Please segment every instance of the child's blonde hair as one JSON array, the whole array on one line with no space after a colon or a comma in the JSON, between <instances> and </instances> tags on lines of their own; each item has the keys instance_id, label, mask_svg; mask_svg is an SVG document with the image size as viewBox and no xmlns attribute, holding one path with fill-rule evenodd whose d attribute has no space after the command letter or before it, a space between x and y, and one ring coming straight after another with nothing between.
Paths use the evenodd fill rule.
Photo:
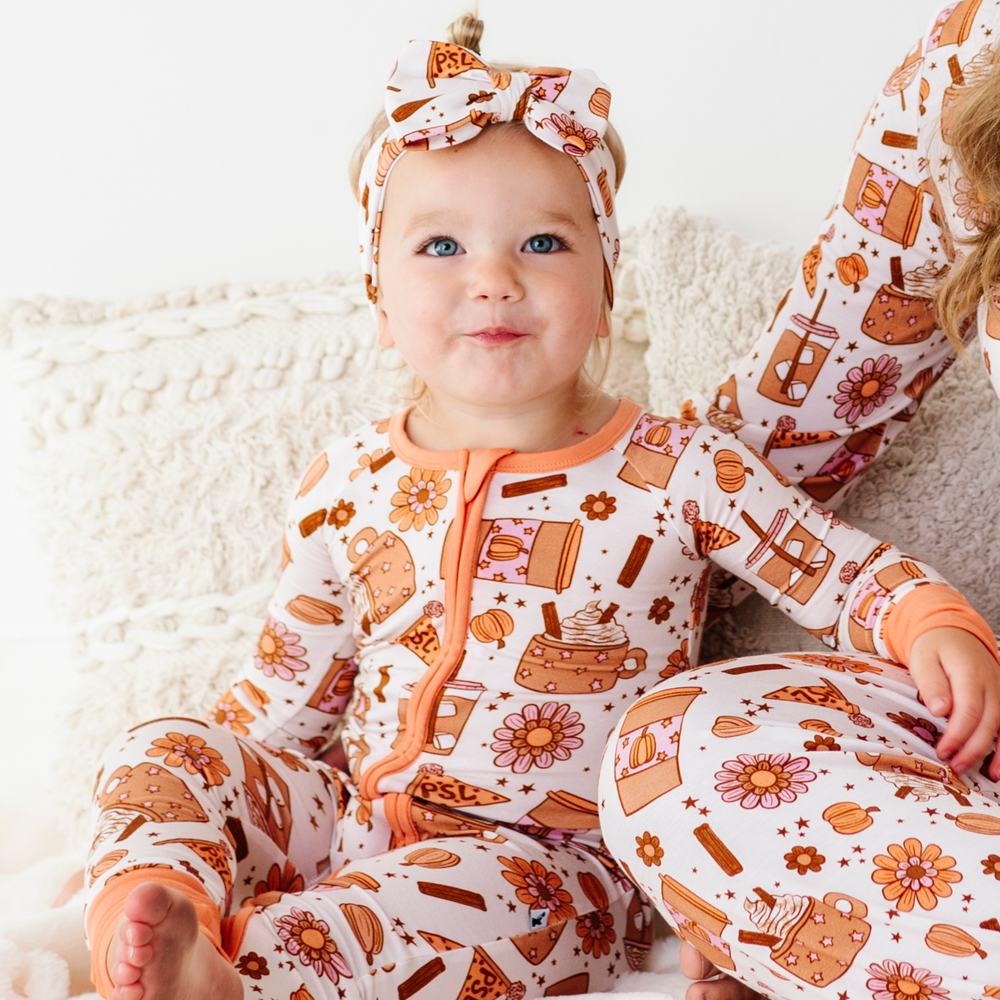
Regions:
<instances>
[{"instance_id":1,"label":"child's blonde hair","mask_svg":"<svg viewBox=\"0 0 1000 1000\"><path fill-rule=\"evenodd\" d=\"M985 297L993 314L999 318L993 296L997 294L1000 281L1000 45L996 45L988 64L959 91L959 98L952 112L949 140L962 175L973 185L966 197L982 202L976 233L961 242L966 257L950 270L936 294L938 322L950 340L961 353L963 349L963 333L981 298Z\"/></svg>"},{"instance_id":2,"label":"child's blonde hair","mask_svg":"<svg viewBox=\"0 0 1000 1000\"><path fill-rule=\"evenodd\" d=\"M356 147L349 163L349 178L355 198L360 201L359 180L365 157L388 127L388 119L383 107L378 113L369 128ZM450 24L446 30L444 40L481 54L480 46L485 24L473 11L462 15ZM610 362L611 338L596 337L583 371L595 400L606 375ZM626 157L623 144L612 124L608 122L604 136L604 142L614 161L616 177L615 190L619 188L626 169ZM426 385L419 376L414 375L408 388L397 388L397 392L407 401L419 403L426 393ZM511 73L527 71L535 67L504 63L490 63L490 71ZM490 124L482 131L525 128L522 120Z\"/></svg>"}]
</instances>

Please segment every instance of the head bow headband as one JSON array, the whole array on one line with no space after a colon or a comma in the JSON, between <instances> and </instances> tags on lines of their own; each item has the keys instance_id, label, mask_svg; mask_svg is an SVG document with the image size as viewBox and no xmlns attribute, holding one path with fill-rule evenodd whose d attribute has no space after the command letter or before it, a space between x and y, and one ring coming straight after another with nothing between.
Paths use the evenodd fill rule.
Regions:
<instances>
[{"instance_id":1,"label":"head bow headband","mask_svg":"<svg viewBox=\"0 0 1000 1000\"><path fill-rule=\"evenodd\" d=\"M401 53L387 85L385 106L390 126L369 151L362 166L359 181L361 258L369 300L376 301L379 230L388 175L401 154L409 150L441 149L476 137L490 123L523 120L531 135L574 158L588 187L604 255L605 285L609 301L613 301L612 275L619 255L618 225L614 215L615 163L603 140L612 96L592 71L545 68L513 73L494 73L472 50L441 41L410 41Z\"/></svg>"}]
</instances>

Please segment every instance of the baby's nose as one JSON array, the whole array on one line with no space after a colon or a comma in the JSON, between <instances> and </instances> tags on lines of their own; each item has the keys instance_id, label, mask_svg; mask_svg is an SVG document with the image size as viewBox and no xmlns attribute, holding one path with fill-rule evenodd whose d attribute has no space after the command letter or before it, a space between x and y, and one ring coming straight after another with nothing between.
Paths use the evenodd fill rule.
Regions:
<instances>
[{"instance_id":1,"label":"baby's nose","mask_svg":"<svg viewBox=\"0 0 1000 1000\"><path fill-rule=\"evenodd\" d=\"M470 295L475 298L484 298L491 301L508 301L520 299L523 295L523 291L514 261L501 254L485 255L478 263L473 273L470 285Z\"/></svg>"}]
</instances>

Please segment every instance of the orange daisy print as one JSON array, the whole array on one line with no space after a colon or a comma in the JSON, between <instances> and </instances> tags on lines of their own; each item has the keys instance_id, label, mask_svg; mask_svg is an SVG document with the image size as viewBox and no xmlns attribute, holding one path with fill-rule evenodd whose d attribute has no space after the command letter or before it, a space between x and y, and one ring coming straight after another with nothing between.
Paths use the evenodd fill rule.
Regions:
<instances>
[{"instance_id":1,"label":"orange daisy print","mask_svg":"<svg viewBox=\"0 0 1000 1000\"><path fill-rule=\"evenodd\" d=\"M916 901L925 911L936 907L938 899L952 895L951 884L962 880L962 875L953 869L956 862L952 857L942 856L941 847L929 843L926 848L916 838L907 838L903 844L888 844L888 855L878 855L873 859L878 868L871 876L873 881L884 886L882 891L885 899L895 902L895 908L901 911L911 911Z\"/></svg>"},{"instance_id":2,"label":"orange daisy print","mask_svg":"<svg viewBox=\"0 0 1000 1000\"><path fill-rule=\"evenodd\" d=\"M440 470L426 470L411 468L410 474L400 477L398 484L399 492L393 495L391 502L394 508L389 516L391 521L399 524L400 531L405 531L411 528L418 531L426 524L433 525L438 521L438 511L445 507L447 501L445 495L451 485L450 479L443 479L444 472Z\"/></svg>"},{"instance_id":3,"label":"orange daisy print","mask_svg":"<svg viewBox=\"0 0 1000 1000\"><path fill-rule=\"evenodd\" d=\"M180 733L168 733L166 737L154 740L151 750L147 750L146 755L152 757L164 756L164 764L170 767L183 767L190 775L198 774L204 779L207 787L223 784L223 777L231 774L228 767L222 760L222 755L216 750L207 746L205 740L195 735L184 736Z\"/></svg>"},{"instance_id":4,"label":"orange daisy print","mask_svg":"<svg viewBox=\"0 0 1000 1000\"><path fill-rule=\"evenodd\" d=\"M501 863L512 871L502 871L503 877L516 888L516 895L519 900L534 909L549 909L549 923L559 923L577 915L570 893L562 887L562 880L555 872L551 872L538 862L515 857L511 859L500 857Z\"/></svg>"}]
</instances>

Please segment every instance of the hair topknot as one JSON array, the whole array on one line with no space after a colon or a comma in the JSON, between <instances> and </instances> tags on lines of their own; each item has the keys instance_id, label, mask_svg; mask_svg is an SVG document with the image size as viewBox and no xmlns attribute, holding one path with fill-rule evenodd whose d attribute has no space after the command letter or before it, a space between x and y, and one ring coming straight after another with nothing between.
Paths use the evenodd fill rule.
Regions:
<instances>
[{"instance_id":1,"label":"hair topknot","mask_svg":"<svg viewBox=\"0 0 1000 1000\"><path fill-rule=\"evenodd\" d=\"M478 16L478 3L473 10L460 16L449 25L445 33L445 40L450 43L459 45L481 55L481 41L484 29L484 23Z\"/></svg>"}]
</instances>

